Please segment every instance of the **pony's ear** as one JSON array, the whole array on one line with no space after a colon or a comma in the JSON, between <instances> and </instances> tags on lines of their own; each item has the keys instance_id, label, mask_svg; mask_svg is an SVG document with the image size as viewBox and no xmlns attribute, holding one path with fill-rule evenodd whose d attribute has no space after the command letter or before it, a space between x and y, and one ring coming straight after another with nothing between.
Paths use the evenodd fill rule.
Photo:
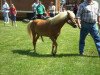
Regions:
<instances>
[{"instance_id":1,"label":"pony's ear","mask_svg":"<svg viewBox=\"0 0 100 75\"><path fill-rule=\"evenodd\" d=\"M68 11L68 17L72 19L73 17L73 12L72 11Z\"/></svg>"},{"instance_id":2,"label":"pony's ear","mask_svg":"<svg viewBox=\"0 0 100 75\"><path fill-rule=\"evenodd\" d=\"M70 18L70 13L71 12L67 11L68 16L66 17Z\"/></svg>"},{"instance_id":3,"label":"pony's ear","mask_svg":"<svg viewBox=\"0 0 100 75\"><path fill-rule=\"evenodd\" d=\"M71 12L73 12L68 10L67 13L70 14Z\"/></svg>"},{"instance_id":4,"label":"pony's ear","mask_svg":"<svg viewBox=\"0 0 100 75\"><path fill-rule=\"evenodd\" d=\"M75 15L73 11L69 11L67 12L69 17L71 18L75 18Z\"/></svg>"},{"instance_id":5,"label":"pony's ear","mask_svg":"<svg viewBox=\"0 0 100 75\"><path fill-rule=\"evenodd\" d=\"M67 12L68 16L70 14L68 10Z\"/></svg>"}]
</instances>

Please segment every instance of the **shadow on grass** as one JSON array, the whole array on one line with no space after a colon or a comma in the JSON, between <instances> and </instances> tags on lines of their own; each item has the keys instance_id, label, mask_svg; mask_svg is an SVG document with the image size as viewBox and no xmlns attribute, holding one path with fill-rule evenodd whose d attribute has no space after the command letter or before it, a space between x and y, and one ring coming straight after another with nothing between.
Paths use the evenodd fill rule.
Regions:
<instances>
[{"instance_id":1,"label":"shadow on grass","mask_svg":"<svg viewBox=\"0 0 100 75\"><path fill-rule=\"evenodd\" d=\"M54 56L51 54L40 54L33 52L31 51L33 50L12 50L13 53L17 53L17 54L30 56L35 57L78 57L76 56L83 57L93 57L94 58L99 56L92 56L84 55L82 56L78 54L57 54Z\"/></svg>"}]
</instances>

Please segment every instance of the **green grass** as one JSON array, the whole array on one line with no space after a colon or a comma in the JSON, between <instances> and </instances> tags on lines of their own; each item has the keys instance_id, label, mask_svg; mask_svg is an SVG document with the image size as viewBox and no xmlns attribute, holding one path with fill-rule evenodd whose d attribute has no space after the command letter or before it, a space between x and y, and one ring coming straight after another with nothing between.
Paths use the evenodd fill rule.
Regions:
<instances>
[{"instance_id":1,"label":"green grass","mask_svg":"<svg viewBox=\"0 0 100 75\"><path fill-rule=\"evenodd\" d=\"M100 75L100 59L98 56L98 55L93 39L92 40L91 36L87 36L86 40L86 44L85 49L84 56L79 56L78 50L79 34L79 29L77 28L75 29L68 25L67 24L62 28L61 33L57 40L58 45L58 49L57 54L54 58L51 54L51 45L52 43L50 39L46 37L44 37L44 42L41 41L41 39L38 40L37 45L37 54L32 51L33 48L31 40L27 32L27 28L26 30L27 24L24 23L20 21L17 21L17 23L18 27L6 26L3 25L3 21L0 21L0 75Z\"/></svg>"}]
</instances>

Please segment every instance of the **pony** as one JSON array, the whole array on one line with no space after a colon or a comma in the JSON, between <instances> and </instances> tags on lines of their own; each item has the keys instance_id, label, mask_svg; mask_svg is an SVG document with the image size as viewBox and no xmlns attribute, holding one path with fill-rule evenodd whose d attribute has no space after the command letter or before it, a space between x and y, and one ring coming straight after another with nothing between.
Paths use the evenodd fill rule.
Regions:
<instances>
[{"instance_id":1,"label":"pony","mask_svg":"<svg viewBox=\"0 0 100 75\"><path fill-rule=\"evenodd\" d=\"M60 33L61 29L66 22L70 25L75 28L76 26L77 28L77 23L75 19L75 15L72 11L68 10L65 12L61 12L55 16L56 17L45 19L47 20L39 19L31 20L28 25L27 27L29 35L31 35L32 39L32 41L34 48L34 52L36 52L36 43L39 37L41 36L42 39L42 36L45 36L50 38L52 42L52 52L51 50L52 55L56 55L57 49L58 44L57 43L56 41Z\"/></svg>"}]
</instances>

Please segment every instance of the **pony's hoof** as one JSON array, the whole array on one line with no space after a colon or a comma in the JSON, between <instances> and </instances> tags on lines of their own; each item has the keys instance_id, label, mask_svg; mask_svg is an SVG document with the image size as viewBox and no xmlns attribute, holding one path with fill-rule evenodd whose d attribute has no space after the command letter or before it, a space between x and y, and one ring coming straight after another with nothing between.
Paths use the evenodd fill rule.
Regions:
<instances>
[{"instance_id":1,"label":"pony's hoof","mask_svg":"<svg viewBox=\"0 0 100 75\"><path fill-rule=\"evenodd\" d=\"M56 56L56 54L54 53L51 54L54 56Z\"/></svg>"},{"instance_id":2,"label":"pony's hoof","mask_svg":"<svg viewBox=\"0 0 100 75\"><path fill-rule=\"evenodd\" d=\"M36 51L32 52L35 53L36 53Z\"/></svg>"},{"instance_id":3,"label":"pony's hoof","mask_svg":"<svg viewBox=\"0 0 100 75\"><path fill-rule=\"evenodd\" d=\"M33 52L36 53L36 51L37 50L33 49Z\"/></svg>"}]
</instances>

